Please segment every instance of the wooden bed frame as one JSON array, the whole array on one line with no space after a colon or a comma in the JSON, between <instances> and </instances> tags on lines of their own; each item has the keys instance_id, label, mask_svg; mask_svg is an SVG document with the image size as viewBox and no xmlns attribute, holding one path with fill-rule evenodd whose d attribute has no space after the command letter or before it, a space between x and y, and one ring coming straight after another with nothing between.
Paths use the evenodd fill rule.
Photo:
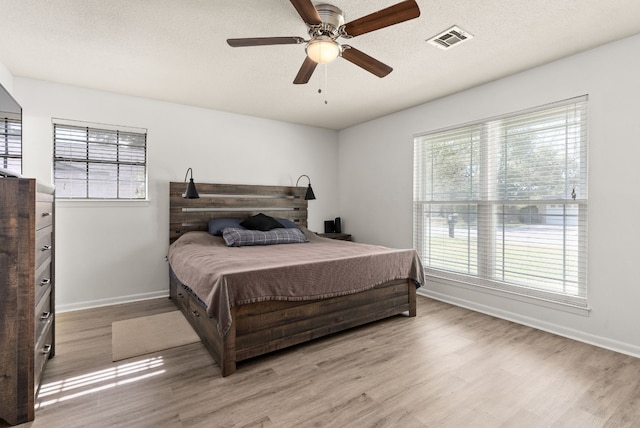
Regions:
<instances>
[{"instance_id":1,"label":"wooden bed frame","mask_svg":"<svg viewBox=\"0 0 640 428\"><path fill-rule=\"evenodd\" d=\"M235 306L231 308L232 324L229 333L223 337L219 334L215 320L207 316L204 305L180 284L170 271L170 296L200 337L206 348L221 368L223 377L235 373L237 362L395 315L406 313L412 317L416 315L416 287L411 279L392 281L363 292L327 299L297 302L271 301ZM187 231L206 230L208 221L213 218L245 218L260 212L276 218L287 218L306 227L307 223L307 202L304 198L305 187L215 184L197 183L200 199L183 199L186 183L170 182L170 244Z\"/></svg>"}]
</instances>

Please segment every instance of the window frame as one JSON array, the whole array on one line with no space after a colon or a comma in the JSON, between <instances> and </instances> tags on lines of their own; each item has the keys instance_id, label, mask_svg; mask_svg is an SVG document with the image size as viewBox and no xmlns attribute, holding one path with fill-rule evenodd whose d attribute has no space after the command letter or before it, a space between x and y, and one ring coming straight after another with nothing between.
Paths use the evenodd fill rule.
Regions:
<instances>
[{"instance_id":1,"label":"window frame","mask_svg":"<svg viewBox=\"0 0 640 428\"><path fill-rule=\"evenodd\" d=\"M52 120L53 136L53 178L57 191L57 200L62 201L105 201L135 203L149 201L148 175L148 130L144 128L136 128L127 126L102 124L55 118ZM66 179L59 174L64 164L75 165L80 165L84 168L86 176L80 179L67 178L67 183L62 182ZM83 183L84 191L84 196L66 195L64 191L64 185L72 181ZM133 170L142 168L144 177L142 180L130 180L122 179L126 174L121 167L128 167ZM97 186L100 182L111 188L110 191L115 191L115 196L95 196L99 191L92 189L91 185ZM135 192L142 191L141 197L126 197L121 193L127 185L136 187ZM110 180L99 180L100 168L114 169L106 172ZM86 137L80 138L62 137L63 132L75 132L76 137L83 133ZM131 159L125 160L124 152L129 152ZM102 135L107 140L98 140L96 136ZM132 140L136 142L130 145L126 144L126 140ZM64 148L68 152L63 154Z\"/></svg>"},{"instance_id":2,"label":"window frame","mask_svg":"<svg viewBox=\"0 0 640 428\"><path fill-rule=\"evenodd\" d=\"M443 280L448 284L459 284L488 291L520 296L558 304L580 310L588 309L587 294L588 283L587 276L588 146L588 126L587 109L588 95L574 98L522 111L438 130L414 136L414 215L413 226L414 245L422 257L426 275ZM541 198L501 199L490 191L496 180L489 171L495 171L496 156L491 156L493 148L489 146L493 143L488 136L494 124L572 105L580 106L580 160L581 186L578 197L553 198L548 200ZM530 286L496 279L493 273L498 252L494 241L496 237L495 224L489 224L496 218L494 211L498 205L509 206L522 204L550 206L554 204L563 207L562 220L563 237L566 238L568 212L566 206L576 206L577 213L575 217L577 224L577 286L570 292L545 291L541 286ZM460 132L459 138L476 133L479 137L479 168L484 171L476 177L478 189L473 190L473 185L469 185L469 195L439 199L426 200L424 187L430 182L423 175L428 171L423 162L420 145L430 138L434 141ZM476 272L463 272L431 266L431 260L425 260L425 252L432 258L431 248L425 251L425 233L433 235L433 227L430 223L434 212L433 207L462 207L466 205L476 207L477 225L476 235L477 249L471 249L469 259L475 262ZM568 262L563 253L562 270L566 271ZM472 209L466 212L470 219ZM432 164L432 171L438 167Z\"/></svg>"},{"instance_id":3,"label":"window frame","mask_svg":"<svg viewBox=\"0 0 640 428\"><path fill-rule=\"evenodd\" d=\"M6 112L2 112L0 116L0 147L2 150L0 153L0 167L4 170L9 171L18 175L22 175L22 160L23 156L22 149L22 121L21 114ZM9 149L11 145L16 144L16 141L11 142L12 138L17 140L18 152L17 154L11 154ZM12 159L16 160L19 164L19 169L16 171L9 166L9 160ZM18 130L17 133L8 131L10 126Z\"/></svg>"}]
</instances>

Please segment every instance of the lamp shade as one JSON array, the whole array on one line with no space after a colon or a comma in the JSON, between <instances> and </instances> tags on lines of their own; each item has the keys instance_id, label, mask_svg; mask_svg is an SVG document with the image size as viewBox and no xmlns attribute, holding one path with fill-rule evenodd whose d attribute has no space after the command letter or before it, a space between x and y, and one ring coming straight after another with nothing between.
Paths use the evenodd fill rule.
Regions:
<instances>
[{"instance_id":1,"label":"lamp shade","mask_svg":"<svg viewBox=\"0 0 640 428\"><path fill-rule=\"evenodd\" d=\"M315 200L316 198L310 183L309 183L305 196L305 200Z\"/></svg>"},{"instance_id":2,"label":"lamp shade","mask_svg":"<svg viewBox=\"0 0 640 428\"><path fill-rule=\"evenodd\" d=\"M333 61L340 55L341 49L339 44L328 36L320 36L308 42L306 49L307 56L316 63L327 63Z\"/></svg>"},{"instance_id":3,"label":"lamp shade","mask_svg":"<svg viewBox=\"0 0 640 428\"><path fill-rule=\"evenodd\" d=\"M199 195L196 186L192 177L192 169L190 168L189 167L185 176L185 182L188 176L191 172L191 176L185 192L184 198L193 199L199 198Z\"/></svg>"},{"instance_id":4,"label":"lamp shade","mask_svg":"<svg viewBox=\"0 0 640 428\"><path fill-rule=\"evenodd\" d=\"M316 198L313 190L311 186L310 179L307 175L301 175L298 179L296 183L296 187L298 184L301 178L306 177L309 181L307 189L305 195L305 200L315 200Z\"/></svg>"},{"instance_id":5,"label":"lamp shade","mask_svg":"<svg viewBox=\"0 0 640 428\"><path fill-rule=\"evenodd\" d=\"M199 198L199 195L192 177L187 186L185 197L186 198L192 199Z\"/></svg>"}]
</instances>

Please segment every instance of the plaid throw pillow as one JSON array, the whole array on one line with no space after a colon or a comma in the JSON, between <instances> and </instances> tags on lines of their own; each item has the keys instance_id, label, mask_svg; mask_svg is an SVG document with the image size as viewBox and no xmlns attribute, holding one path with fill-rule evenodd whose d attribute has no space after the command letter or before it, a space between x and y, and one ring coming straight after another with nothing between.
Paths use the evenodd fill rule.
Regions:
<instances>
[{"instance_id":1,"label":"plaid throw pillow","mask_svg":"<svg viewBox=\"0 0 640 428\"><path fill-rule=\"evenodd\" d=\"M303 243L308 241L303 232L296 228L278 228L267 231L248 230L235 228L225 228L223 231L223 237L227 246L234 247L246 246L265 245L296 243Z\"/></svg>"}]
</instances>

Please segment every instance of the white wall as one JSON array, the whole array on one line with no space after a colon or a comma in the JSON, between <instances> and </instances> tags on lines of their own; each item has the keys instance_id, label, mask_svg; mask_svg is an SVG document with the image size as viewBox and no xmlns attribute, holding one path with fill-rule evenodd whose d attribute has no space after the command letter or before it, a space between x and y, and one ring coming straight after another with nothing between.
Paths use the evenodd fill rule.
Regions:
<instances>
[{"instance_id":1,"label":"white wall","mask_svg":"<svg viewBox=\"0 0 640 428\"><path fill-rule=\"evenodd\" d=\"M586 316L500 295L483 293L473 289L429 281L422 292L440 299L640 357L640 337L638 264L640 228L636 215L640 210L640 188L637 177L638 163L640 159L640 54L640 35L613 43L389 116L341 131L339 135L339 174L341 215L356 240L399 247L412 247L412 177L413 135L532 107L589 93L589 141L590 145L588 287L588 299L591 310Z\"/></svg>"},{"instance_id":2,"label":"white wall","mask_svg":"<svg viewBox=\"0 0 640 428\"><path fill-rule=\"evenodd\" d=\"M13 94L13 76L0 60L0 83L9 93Z\"/></svg>"},{"instance_id":3,"label":"white wall","mask_svg":"<svg viewBox=\"0 0 640 428\"><path fill-rule=\"evenodd\" d=\"M14 78L14 96L23 108L23 175L47 182L52 182L52 117L144 128L148 128L148 162L149 202L101 202L59 201L56 205L56 280L57 288L56 305L58 310L67 310L122 302L137 299L168 295L168 266L164 260L168 246L168 181L183 181L188 167L193 168L195 182L209 182L278 185L294 185L301 174L310 175L317 200L309 202L309 228L318 231L322 229L324 219L338 216L337 177L337 132L328 130L256 118L20 78Z\"/></svg>"}]
</instances>

